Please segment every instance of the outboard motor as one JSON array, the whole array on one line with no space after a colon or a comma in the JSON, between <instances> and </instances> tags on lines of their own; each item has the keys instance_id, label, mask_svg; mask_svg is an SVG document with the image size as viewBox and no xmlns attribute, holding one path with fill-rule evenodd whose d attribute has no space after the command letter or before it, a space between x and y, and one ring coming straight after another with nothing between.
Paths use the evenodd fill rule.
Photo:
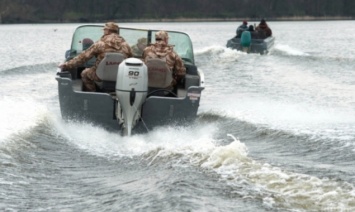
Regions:
<instances>
[{"instance_id":1,"label":"outboard motor","mask_svg":"<svg viewBox=\"0 0 355 212\"><path fill-rule=\"evenodd\" d=\"M247 52L249 53L251 42L251 33L248 31L243 31L243 33L242 33L240 42L242 49L242 51Z\"/></svg>"},{"instance_id":2,"label":"outboard motor","mask_svg":"<svg viewBox=\"0 0 355 212\"><path fill-rule=\"evenodd\" d=\"M148 89L148 74L146 65L140 60L136 58L128 58L123 61L119 66L117 77L116 90L116 95L122 111L124 130L124 135L130 136L132 129L139 120L140 116L141 107L145 100L147 95Z\"/></svg>"}]
</instances>

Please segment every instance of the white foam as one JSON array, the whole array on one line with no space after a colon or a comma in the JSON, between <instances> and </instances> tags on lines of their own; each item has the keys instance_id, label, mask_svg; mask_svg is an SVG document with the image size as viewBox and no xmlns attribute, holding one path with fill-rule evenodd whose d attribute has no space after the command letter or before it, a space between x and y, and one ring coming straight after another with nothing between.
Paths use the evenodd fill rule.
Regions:
<instances>
[{"instance_id":1,"label":"white foam","mask_svg":"<svg viewBox=\"0 0 355 212\"><path fill-rule=\"evenodd\" d=\"M213 124L202 124L196 127L163 126L147 133L130 137L122 137L116 133L108 132L98 127L88 124L56 121L57 131L76 147L95 155L111 158L120 157L130 157L139 156L147 160L148 164L152 164L167 160L181 164L185 163L216 172L223 181L239 189L246 183L249 189L243 191L238 191L247 197L258 198L262 199L265 206L271 208L291 208L298 210L320 211L329 208L335 208L340 210L347 209L353 210L355 205L354 188L349 184L327 179L323 179L308 175L289 172L262 162L256 161L249 157L247 146L232 135L227 135L233 139L228 145L219 145L224 143L214 139L214 135L220 130Z\"/></svg>"},{"instance_id":2,"label":"white foam","mask_svg":"<svg viewBox=\"0 0 355 212\"><path fill-rule=\"evenodd\" d=\"M199 49L195 51L195 55L203 55L208 54L215 57L222 58L227 58L234 59L234 60L240 56L247 53L242 52L232 49L217 45L211 45L213 46L208 46L201 49Z\"/></svg>"},{"instance_id":3,"label":"white foam","mask_svg":"<svg viewBox=\"0 0 355 212\"><path fill-rule=\"evenodd\" d=\"M288 45L276 44L274 47L274 49L278 50L285 53L289 55L300 56L309 56L309 54L297 49L289 46Z\"/></svg>"},{"instance_id":4,"label":"white foam","mask_svg":"<svg viewBox=\"0 0 355 212\"><path fill-rule=\"evenodd\" d=\"M211 134L217 129L212 125L207 125L195 128L191 127L164 126L144 134L139 134L128 137L121 136L118 132L110 132L97 126L91 124L85 123L65 122L59 119L56 119L53 124L60 136L64 137L77 147L86 151L92 154L107 157L125 156L126 157L138 156L148 154L153 151L164 150L158 154L165 155L170 155L171 152L178 153L185 155L206 149L213 147L213 140Z\"/></svg>"},{"instance_id":5,"label":"white foam","mask_svg":"<svg viewBox=\"0 0 355 212\"><path fill-rule=\"evenodd\" d=\"M354 187L350 184L325 178L323 179L308 175L289 172L276 167L271 166L266 163L261 163L253 160L247 156L247 151L245 145L238 140L234 138L234 142L226 146L216 147L201 166L202 167L213 170L220 175L221 179L231 185L233 185L240 189L242 185L247 184L249 191L237 191L244 195L262 199L265 206L271 208L291 208L295 210L318 211L323 211L332 208L338 211L347 210L351 211L355 210L355 202Z\"/></svg>"},{"instance_id":6,"label":"white foam","mask_svg":"<svg viewBox=\"0 0 355 212\"><path fill-rule=\"evenodd\" d=\"M46 107L35 101L30 99L22 98L13 98L1 97L0 100L1 104L0 105L0 143L5 142L8 137L12 135L26 131L37 125L39 121L43 119L48 113Z\"/></svg>"}]
</instances>

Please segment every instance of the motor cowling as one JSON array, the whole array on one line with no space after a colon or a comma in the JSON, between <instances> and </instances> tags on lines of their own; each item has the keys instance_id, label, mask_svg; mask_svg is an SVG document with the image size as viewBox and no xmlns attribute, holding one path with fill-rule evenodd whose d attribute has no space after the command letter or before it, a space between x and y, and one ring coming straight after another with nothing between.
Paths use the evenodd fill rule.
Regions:
<instances>
[{"instance_id":1,"label":"motor cowling","mask_svg":"<svg viewBox=\"0 0 355 212\"><path fill-rule=\"evenodd\" d=\"M250 47L251 43L251 35L250 31L244 31L241 36L241 46L244 47Z\"/></svg>"},{"instance_id":2,"label":"motor cowling","mask_svg":"<svg viewBox=\"0 0 355 212\"><path fill-rule=\"evenodd\" d=\"M119 66L117 77L116 86L116 94L118 102L122 111L122 116L124 128L124 134L130 136L132 129L140 118L140 113L142 105L147 97L148 87L148 73L146 65L140 60L136 58L128 58L123 61Z\"/></svg>"}]
</instances>

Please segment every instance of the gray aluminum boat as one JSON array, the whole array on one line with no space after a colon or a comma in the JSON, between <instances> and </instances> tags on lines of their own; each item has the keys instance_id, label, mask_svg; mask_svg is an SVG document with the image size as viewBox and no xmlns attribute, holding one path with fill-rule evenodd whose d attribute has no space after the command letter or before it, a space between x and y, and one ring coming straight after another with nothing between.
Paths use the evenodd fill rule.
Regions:
<instances>
[{"instance_id":1,"label":"gray aluminum boat","mask_svg":"<svg viewBox=\"0 0 355 212\"><path fill-rule=\"evenodd\" d=\"M134 133L144 133L158 126L170 124L190 124L196 119L202 91L204 87L204 76L202 71L196 67L191 39L185 32L169 31L169 44L174 45L174 49L183 60L187 71L185 79L178 83L177 87L171 92L159 87L166 87L166 82L151 82L154 77L154 69L161 74L166 67L166 63L160 65L161 61L153 61L152 65L143 63L138 53L131 58L122 59L122 55L117 53L107 54L97 69L97 74L102 80L97 86L98 92L84 92L80 75L84 69L93 65L95 58L77 68L70 70L58 70L56 77L58 84L59 99L62 118L68 120L89 122L109 130L119 131L124 135L130 135ZM85 50L88 39L95 42L103 35L103 26L95 25L84 25L78 27L73 34L71 48L65 53L65 61L69 60ZM148 44L155 41L155 33L159 30L153 30L126 28L120 27L120 34L131 46L135 45L140 38L146 38ZM155 79L163 79L170 83L171 72L167 71L167 75L155 77Z\"/></svg>"},{"instance_id":2,"label":"gray aluminum boat","mask_svg":"<svg viewBox=\"0 0 355 212\"><path fill-rule=\"evenodd\" d=\"M264 39L251 39L251 43L249 48L243 48L241 45L241 38L239 38L235 37L227 41L227 45L226 45L228 48L237 49L237 50L246 52L251 53L267 54L272 47L273 47L275 39L276 38L272 36Z\"/></svg>"}]
</instances>

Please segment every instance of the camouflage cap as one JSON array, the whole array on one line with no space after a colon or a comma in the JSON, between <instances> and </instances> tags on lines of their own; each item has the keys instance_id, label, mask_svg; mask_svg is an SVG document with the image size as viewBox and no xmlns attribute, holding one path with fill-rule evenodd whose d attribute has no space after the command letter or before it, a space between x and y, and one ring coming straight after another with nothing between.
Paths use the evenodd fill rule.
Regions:
<instances>
[{"instance_id":1,"label":"camouflage cap","mask_svg":"<svg viewBox=\"0 0 355 212\"><path fill-rule=\"evenodd\" d=\"M107 22L104 27L104 29L107 29L112 31L117 32L119 31L119 27L116 23L112 22Z\"/></svg>"},{"instance_id":2,"label":"camouflage cap","mask_svg":"<svg viewBox=\"0 0 355 212\"><path fill-rule=\"evenodd\" d=\"M168 33L165 31L158 31L155 35L155 39L162 39L163 40L169 38Z\"/></svg>"},{"instance_id":3,"label":"camouflage cap","mask_svg":"<svg viewBox=\"0 0 355 212\"><path fill-rule=\"evenodd\" d=\"M140 37L137 41L137 43L142 44L147 44L147 38L143 37L141 39Z\"/></svg>"}]
</instances>

